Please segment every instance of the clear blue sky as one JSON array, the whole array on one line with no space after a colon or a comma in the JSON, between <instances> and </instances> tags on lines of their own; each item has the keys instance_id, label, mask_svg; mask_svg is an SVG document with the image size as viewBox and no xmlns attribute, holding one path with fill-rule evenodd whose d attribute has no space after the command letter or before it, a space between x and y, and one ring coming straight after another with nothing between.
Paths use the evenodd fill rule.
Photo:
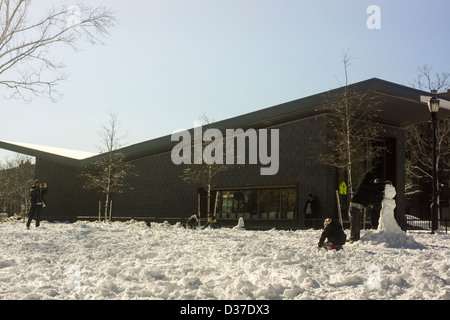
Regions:
<instances>
[{"instance_id":1,"label":"clear blue sky","mask_svg":"<svg viewBox=\"0 0 450 320\"><path fill-rule=\"evenodd\" d=\"M70 77L58 88L64 95L57 104L43 98L35 98L29 105L20 100L8 100L1 97L0 109L1 115L0 140L16 141L95 152L99 143L98 130L107 120L107 115L110 110L116 113L124 131L128 133L125 144L132 144L169 134L179 128L191 128L202 113L215 120L220 120L336 88L344 78L342 59L343 51L349 49L354 59L349 70L350 79L352 83L375 77L405 85L411 85L420 65L427 64L433 66L433 70L450 72L450 0L413 1L409 0L319 0L313 1L283 0L88 0L89 5L105 5L116 11L120 24L112 29L104 45L93 46L83 41L79 42L80 51L62 47L54 48L52 53L64 62ZM365 22L371 15L365 12L370 5L377 5L381 10L381 30L369 30ZM39 0L40 10L63 1Z\"/></svg>"}]
</instances>

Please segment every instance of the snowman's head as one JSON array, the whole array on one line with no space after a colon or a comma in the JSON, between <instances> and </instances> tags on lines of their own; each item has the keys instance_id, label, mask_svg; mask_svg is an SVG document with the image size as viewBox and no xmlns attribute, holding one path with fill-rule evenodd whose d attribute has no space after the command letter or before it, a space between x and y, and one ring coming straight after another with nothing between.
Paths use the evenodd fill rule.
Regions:
<instances>
[{"instance_id":1,"label":"snowman's head","mask_svg":"<svg viewBox=\"0 0 450 320\"><path fill-rule=\"evenodd\" d=\"M390 184L386 184L384 193L384 197L386 198L393 199L396 195L396 191L394 187Z\"/></svg>"}]
</instances>

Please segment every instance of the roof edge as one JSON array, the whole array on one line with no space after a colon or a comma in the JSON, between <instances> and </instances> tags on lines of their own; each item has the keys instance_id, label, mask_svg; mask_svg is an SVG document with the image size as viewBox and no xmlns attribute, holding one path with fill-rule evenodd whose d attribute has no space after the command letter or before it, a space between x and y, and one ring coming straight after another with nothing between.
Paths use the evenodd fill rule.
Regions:
<instances>
[{"instance_id":1,"label":"roof edge","mask_svg":"<svg viewBox=\"0 0 450 320\"><path fill-rule=\"evenodd\" d=\"M42 158L60 163L71 166L79 166L83 160L95 157L96 154L88 152L72 150L61 148L38 145L31 144L18 142L4 141L0 140L0 148L10 151L28 155L38 158Z\"/></svg>"}]
</instances>

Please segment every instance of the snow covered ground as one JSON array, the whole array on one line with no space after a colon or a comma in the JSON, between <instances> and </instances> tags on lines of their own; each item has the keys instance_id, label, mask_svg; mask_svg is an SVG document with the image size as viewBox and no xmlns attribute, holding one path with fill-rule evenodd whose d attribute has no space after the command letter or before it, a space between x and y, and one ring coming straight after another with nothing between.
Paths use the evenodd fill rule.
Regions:
<instances>
[{"instance_id":1,"label":"snow covered ground","mask_svg":"<svg viewBox=\"0 0 450 320\"><path fill-rule=\"evenodd\" d=\"M0 299L188 299L192 300L259 299L450 299L450 234L441 233L433 235L418 231L407 233L416 240L400 245L390 245L382 240L382 236L373 237L373 231L365 231L367 240L345 245L339 252L316 249L321 230L289 231L251 231L240 229L224 229L187 230L181 227L156 224L149 227L139 222L115 222L110 224L90 222L64 223L42 223L40 228L26 229L22 221L0 223Z\"/></svg>"}]
</instances>

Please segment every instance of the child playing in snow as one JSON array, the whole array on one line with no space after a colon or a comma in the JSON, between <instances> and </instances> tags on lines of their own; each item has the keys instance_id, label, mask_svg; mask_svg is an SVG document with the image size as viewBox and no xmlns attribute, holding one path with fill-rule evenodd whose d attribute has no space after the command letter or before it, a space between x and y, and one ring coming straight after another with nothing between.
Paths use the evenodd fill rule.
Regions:
<instances>
[{"instance_id":1,"label":"child playing in snow","mask_svg":"<svg viewBox=\"0 0 450 320\"><path fill-rule=\"evenodd\" d=\"M196 215L192 215L187 221L186 224L186 228L191 229L195 229L198 224L198 219Z\"/></svg>"},{"instance_id":2,"label":"child playing in snow","mask_svg":"<svg viewBox=\"0 0 450 320\"><path fill-rule=\"evenodd\" d=\"M208 220L204 227L201 229L204 229L208 227L215 229L221 228L221 226L219 222L217 221L215 216L211 214L210 214L208 218Z\"/></svg>"},{"instance_id":3,"label":"child playing in snow","mask_svg":"<svg viewBox=\"0 0 450 320\"><path fill-rule=\"evenodd\" d=\"M324 248L328 250L332 250L335 249L336 251L340 250L346 241L346 236L342 228L341 224L337 221L327 218L324 222L324 229L321 235L318 245L318 249ZM325 240L326 239L329 241L325 242Z\"/></svg>"}]
</instances>

